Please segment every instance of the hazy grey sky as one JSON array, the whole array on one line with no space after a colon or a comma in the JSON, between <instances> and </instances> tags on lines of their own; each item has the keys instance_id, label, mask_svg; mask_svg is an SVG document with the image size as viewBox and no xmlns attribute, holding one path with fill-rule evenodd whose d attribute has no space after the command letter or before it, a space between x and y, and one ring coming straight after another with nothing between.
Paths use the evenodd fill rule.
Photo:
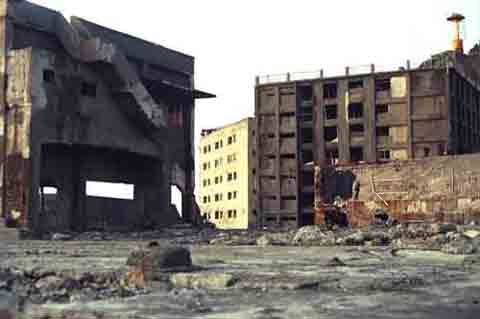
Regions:
<instances>
[{"instance_id":1,"label":"hazy grey sky","mask_svg":"<svg viewBox=\"0 0 480 319\"><path fill-rule=\"evenodd\" d=\"M260 74L325 69L331 73L341 69L345 66L375 63L381 65L396 66L403 65L407 59L419 61L434 53L447 49L450 44L450 29L445 18L455 10L468 17L465 24L466 48L470 48L475 42L480 41L480 0L336 0L332 1L308 0L244 0L240 1L212 0L194 1L190 0L160 1L144 0L130 1L108 0L33 0L33 2L61 11L66 16L76 15L105 26L119 30L195 56L196 60L196 87L217 94L218 99L198 101L196 128L198 133L200 129L222 125L254 114L253 89L255 75Z\"/></svg>"}]
</instances>

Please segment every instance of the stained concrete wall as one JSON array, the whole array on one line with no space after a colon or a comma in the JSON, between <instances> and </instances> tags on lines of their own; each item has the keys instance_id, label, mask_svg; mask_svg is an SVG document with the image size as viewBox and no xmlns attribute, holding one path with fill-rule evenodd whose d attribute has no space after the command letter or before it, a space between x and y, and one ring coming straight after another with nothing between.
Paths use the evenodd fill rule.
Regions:
<instances>
[{"instance_id":1,"label":"stained concrete wall","mask_svg":"<svg viewBox=\"0 0 480 319\"><path fill-rule=\"evenodd\" d=\"M62 230L85 230L95 224L93 216L101 216L106 208L132 213L118 215L112 223L125 229L173 223L179 216L170 216L170 183L179 183L183 193L184 218L190 219L193 205L193 113L194 106L193 57L75 18L70 24L57 12L23 1L0 1L0 65L3 85L1 105L2 149L2 212L10 216L20 214L20 222L37 231L42 231L43 225L53 225L48 217L42 216L39 194L40 186L59 186L57 213L62 218L55 218L54 228ZM118 201L85 197L85 182L91 180L135 183L135 200L121 209L122 203ZM119 158L129 158L129 163L118 169ZM182 175L180 182L172 177ZM181 170L180 174L171 174L175 170Z\"/></svg>"}]
</instances>

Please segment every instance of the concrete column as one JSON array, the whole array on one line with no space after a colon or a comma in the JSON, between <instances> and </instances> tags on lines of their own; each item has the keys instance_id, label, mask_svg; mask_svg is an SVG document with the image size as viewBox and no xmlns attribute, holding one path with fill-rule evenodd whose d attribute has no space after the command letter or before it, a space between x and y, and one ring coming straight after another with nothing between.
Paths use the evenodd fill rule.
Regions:
<instances>
[{"instance_id":1,"label":"concrete column","mask_svg":"<svg viewBox=\"0 0 480 319\"><path fill-rule=\"evenodd\" d=\"M323 165L326 160L326 153L324 131L324 110L323 87L323 82L318 82L314 84L313 90L314 94L313 118L313 150L314 162L318 165Z\"/></svg>"},{"instance_id":2,"label":"concrete column","mask_svg":"<svg viewBox=\"0 0 480 319\"><path fill-rule=\"evenodd\" d=\"M413 136L413 123L412 116L414 111L413 110L412 92L411 79L412 76L410 72L406 72L407 100L407 108L408 130L407 142L408 146L408 158L412 159L414 157Z\"/></svg>"},{"instance_id":3,"label":"concrete column","mask_svg":"<svg viewBox=\"0 0 480 319\"><path fill-rule=\"evenodd\" d=\"M348 80L339 80L338 83L338 123L339 152L339 164L344 165L349 163L351 158L350 155L350 138L349 133L348 110L349 101L348 90Z\"/></svg>"},{"instance_id":4,"label":"concrete column","mask_svg":"<svg viewBox=\"0 0 480 319\"><path fill-rule=\"evenodd\" d=\"M366 162L372 163L376 162L377 158L376 149L376 102L375 81L375 77L373 73L369 78L365 80L365 89L364 112L365 134L364 154Z\"/></svg>"}]
</instances>

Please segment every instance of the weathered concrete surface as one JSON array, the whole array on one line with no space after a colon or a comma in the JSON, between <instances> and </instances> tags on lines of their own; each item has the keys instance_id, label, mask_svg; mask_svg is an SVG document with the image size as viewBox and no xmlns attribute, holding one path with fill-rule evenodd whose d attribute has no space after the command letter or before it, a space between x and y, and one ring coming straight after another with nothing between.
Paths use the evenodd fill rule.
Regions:
<instances>
[{"instance_id":1,"label":"weathered concrete surface","mask_svg":"<svg viewBox=\"0 0 480 319\"><path fill-rule=\"evenodd\" d=\"M68 310L83 313L100 312L116 318L290 318L405 318L406 313L411 318L475 318L474 314L480 311L480 256L450 256L437 251L402 250L398 256L393 256L388 248L360 247L295 247L215 246L190 246L194 264L204 269L191 275L202 280L215 273L221 276L230 275L235 278L235 283L221 290L201 285L196 289L175 288L164 282L149 284L149 294L125 299L75 302L68 304L52 304L40 306L43 311L54 312ZM8 242L0 248L2 267L16 266L22 269L54 269L58 271L99 273L107 271L126 271L126 260L132 250L139 246L145 247L149 242L132 241L60 242L25 242ZM331 264L335 256L342 263ZM36 306L29 311L38 311Z\"/></svg>"}]
</instances>

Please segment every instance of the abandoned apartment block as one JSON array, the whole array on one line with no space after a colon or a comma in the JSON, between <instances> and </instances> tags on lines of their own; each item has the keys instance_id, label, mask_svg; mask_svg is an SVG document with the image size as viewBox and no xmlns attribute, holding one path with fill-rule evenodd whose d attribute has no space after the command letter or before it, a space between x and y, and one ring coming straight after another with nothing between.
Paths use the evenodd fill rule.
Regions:
<instances>
[{"instance_id":1,"label":"abandoned apartment block","mask_svg":"<svg viewBox=\"0 0 480 319\"><path fill-rule=\"evenodd\" d=\"M197 200L204 220L214 225L220 229L250 229L256 227L256 185L255 181L256 169L256 150L255 146L256 126L255 118L247 118L238 122L213 129L203 130L197 155L199 165L198 172Z\"/></svg>"},{"instance_id":2,"label":"abandoned apartment block","mask_svg":"<svg viewBox=\"0 0 480 319\"><path fill-rule=\"evenodd\" d=\"M304 225L314 223L314 166L329 167L411 160L439 156L480 152L480 56L475 49L466 55L456 41L457 48L434 56L416 68L408 62L406 66L390 72L376 72L374 64L366 71L357 72L347 67L344 75L335 77L323 77L323 70L307 80L297 79L293 73L280 77L257 77L255 92L256 99L255 110L258 126L257 131L258 197L259 224L268 226L282 224Z\"/></svg>"},{"instance_id":3,"label":"abandoned apartment block","mask_svg":"<svg viewBox=\"0 0 480 319\"><path fill-rule=\"evenodd\" d=\"M1 95L2 131L1 184L2 216L10 226L24 227L35 233L72 230L83 231L96 229L125 230L142 229L175 223L179 216L170 209L170 187L175 184L183 193L183 218L188 221L192 219L194 162L193 133L195 99L213 96L194 89L194 58L158 45L76 18L68 22L60 13L24 1L2 0L0 4L1 21L0 40ZM117 191L118 198L101 194L102 190Z\"/></svg>"}]
</instances>

